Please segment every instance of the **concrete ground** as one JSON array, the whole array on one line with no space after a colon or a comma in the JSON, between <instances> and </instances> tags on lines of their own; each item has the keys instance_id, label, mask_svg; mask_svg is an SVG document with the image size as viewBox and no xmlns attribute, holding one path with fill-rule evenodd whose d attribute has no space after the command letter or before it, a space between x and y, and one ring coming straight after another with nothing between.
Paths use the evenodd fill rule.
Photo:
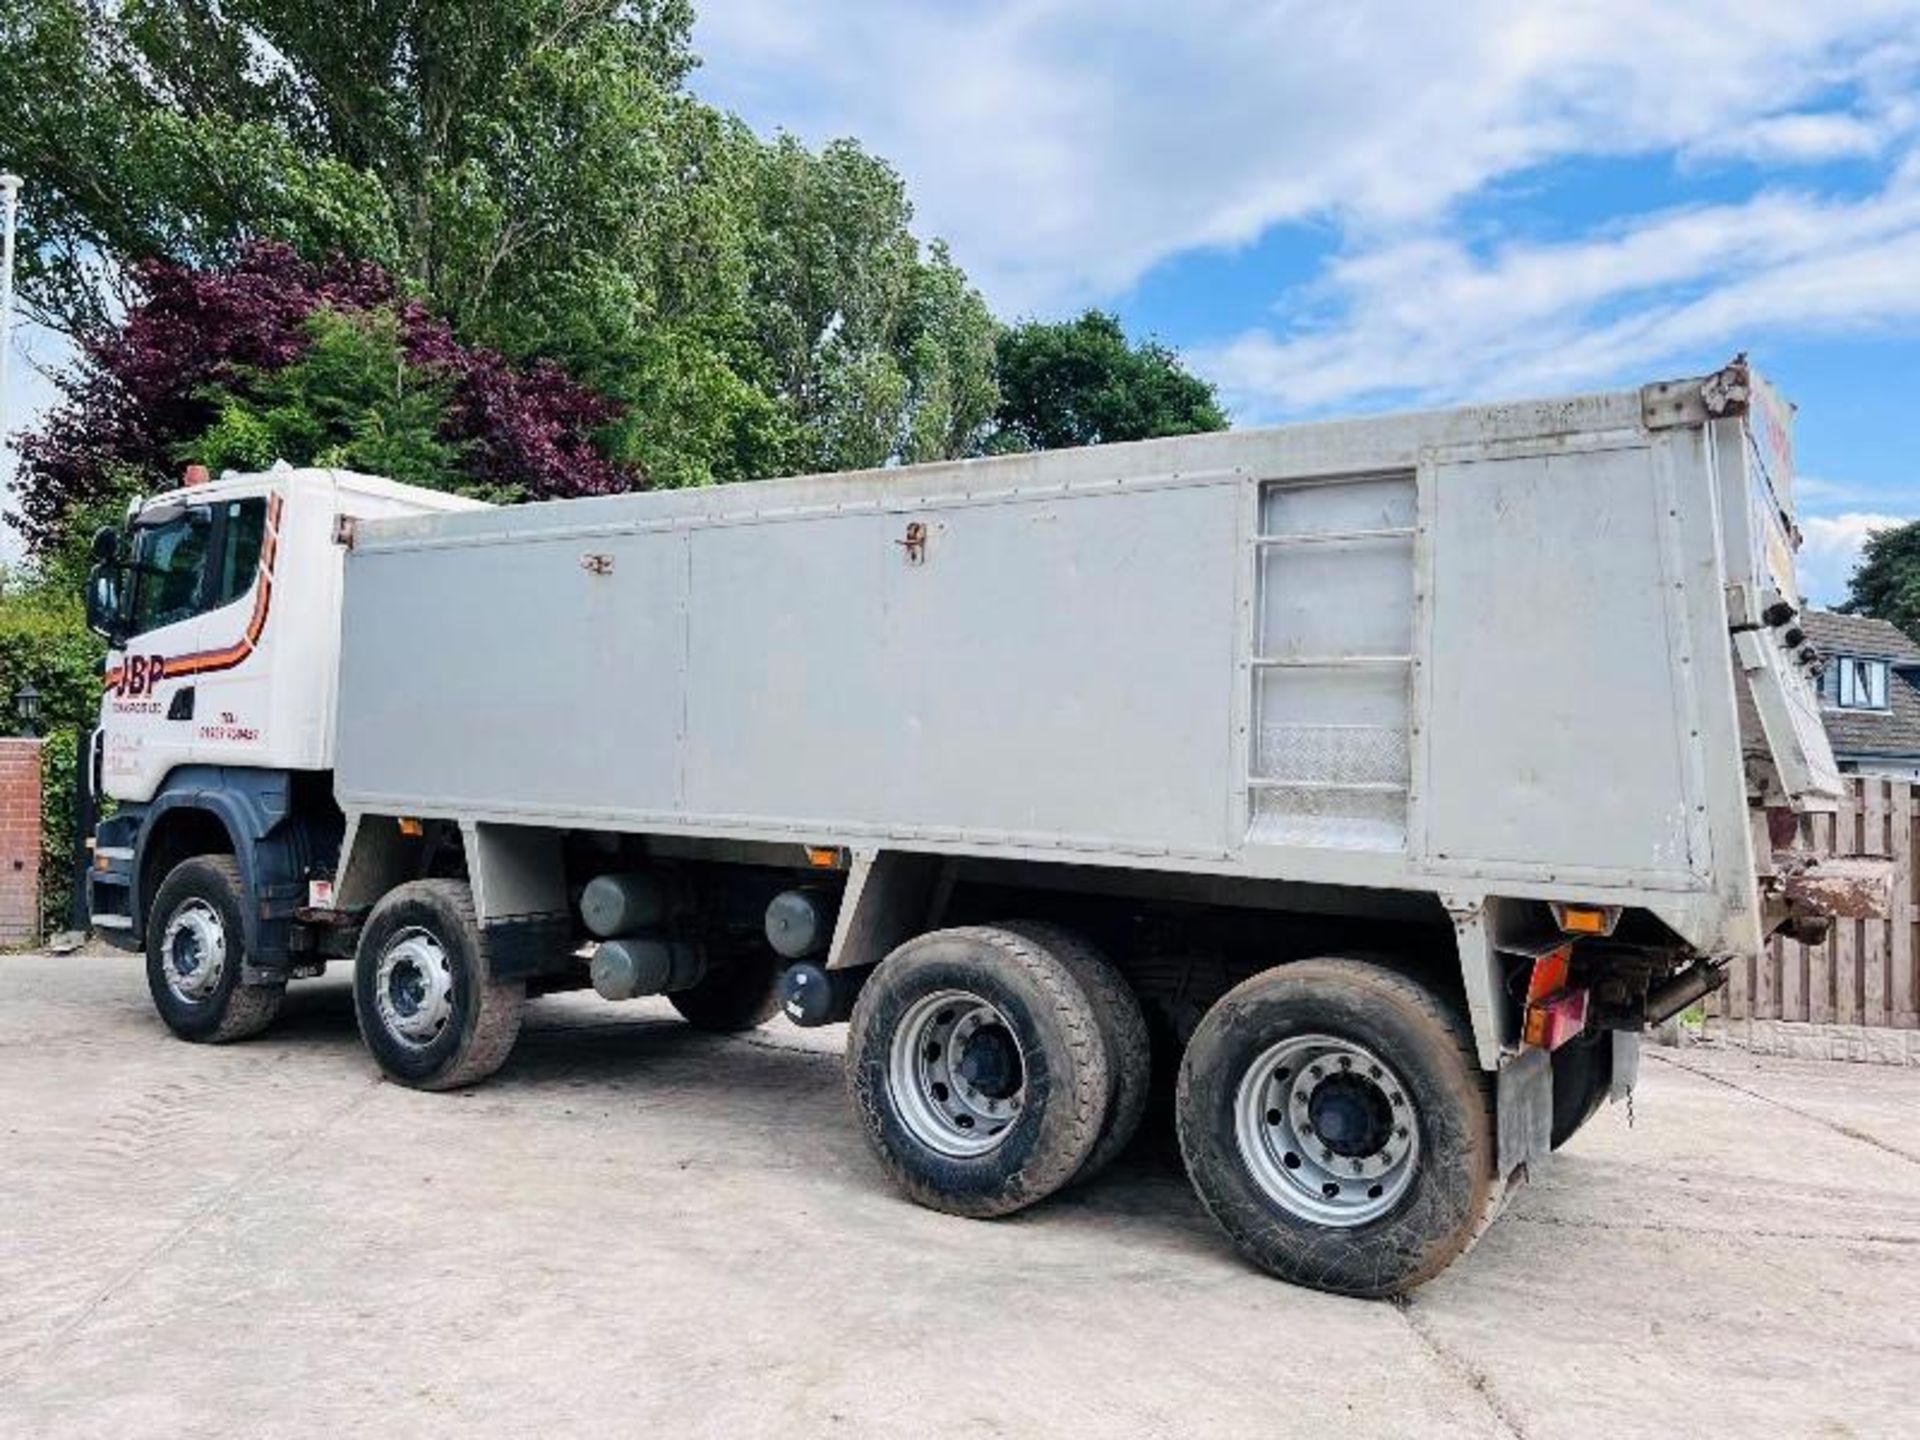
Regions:
<instances>
[{"instance_id":1,"label":"concrete ground","mask_svg":"<svg viewBox=\"0 0 1920 1440\"><path fill-rule=\"evenodd\" d=\"M703 1037L659 1009L572 996L537 1002L508 1068L474 1093L433 1097L381 1083L357 1043L344 976L297 988L268 1037L223 1049L174 1042L150 1011L138 962L122 956L0 957L0 1436L120 1436L863 1435L1867 1435L1911 1431L1920 1402L1920 1072L1693 1051L1648 1052L1633 1128L1620 1108L1602 1113L1463 1261L1404 1305L1340 1300L1267 1281L1238 1260L1193 1199L1162 1132L1095 1183L1006 1222L968 1222L913 1209L885 1185L845 1110L833 1036L774 1026L740 1041Z\"/></svg>"}]
</instances>

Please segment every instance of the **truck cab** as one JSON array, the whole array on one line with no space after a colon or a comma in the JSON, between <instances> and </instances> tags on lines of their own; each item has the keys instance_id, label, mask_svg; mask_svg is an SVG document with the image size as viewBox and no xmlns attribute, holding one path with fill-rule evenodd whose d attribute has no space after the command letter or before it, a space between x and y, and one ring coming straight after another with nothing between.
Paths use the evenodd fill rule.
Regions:
<instances>
[{"instance_id":1,"label":"truck cab","mask_svg":"<svg viewBox=\"0 0 1920 1440\"><path fill-rule=\"evenodd\" d=\"M229 947L260 980L291 966L290 917L337 854L341 820L330 793L344 551L334 540L357 520L478 508L475 501L349 471L281 468L209 479L195 466L184 485L130 505L123 525L97 534L88 595L89 624L109 642L99 720L84 781L106 815L97 826L86 887L92 922L103 937L127 949L143 949L155 894L180 862L210 855L235 872L237 918L246 943ZM185 979L206 985L228 950L217 924L219 905L210 901L175 937Z\"/></svg>"}]
</instances>

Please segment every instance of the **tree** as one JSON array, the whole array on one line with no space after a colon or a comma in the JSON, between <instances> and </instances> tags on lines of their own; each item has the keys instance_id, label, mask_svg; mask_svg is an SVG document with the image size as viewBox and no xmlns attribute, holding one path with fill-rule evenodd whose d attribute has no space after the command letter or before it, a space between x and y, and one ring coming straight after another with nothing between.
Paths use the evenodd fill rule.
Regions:
<instances>
[{"instance_id":1,"label":"tree","mask_svg":"<svg viewBox=\"0 0 1920 1440\"><path fill-rule=\"evenodd\" d=\"M1838 608L1843 613L1867 615L1890 621L1915 640L1920 642L1920 521L1916 521L1870 533L1862 547L1861 557L1850 579L1848 599Z\"/></svg>"},{"instance_id":2,"label":"tree","mask_svg":"<svg viewBox=\"0 0 1920 1440\"><path fill-rule=\"evenodd\" d=\"M547 360L512 362L495 350L463 344L420 303L403 299L393 278L370 264L310 264L279 244L246 246L231 265L197 271L152 261L136 267L132 306L120 324L88 335L79 365L59 378L66 399L20 446L18 526L37 555L58 548L103 502L172 485L184 460L254 469L274 461L352 465L417 483L500 499L610 493L632 487L638 472L603 455L598 437L622 418L619 403L580 384Z\"/></svg>"},{"instance_id":3,"label":"tree","mask_svg":"<svg viewBox=\"0 0 1920 1440\"><path fill-rule=\"evenodd\" d=\"M891 459L947 459L969 453L991 412L996 392L992 376L994 322L984 302L938 242L925 260L909 228L913 211L898 173L850 140L832 142L817 155L785 135L757 152L746 308L757 349L767 365L772 391L791 412L801 438L793 469L830 470L877 466Z\"/></svg>"},{"instance_id":4,"label":"tree","mask_svg":"<svg viewBox=\"0 0 1920 1440\"><path fill-rule=\"evenodd\" d=\"M23 216L21 296L44 321L74 334L105 320L132 264L157 258L193 265L227 261L248 238L279 238L312 258L336 252L381 263L406 278L459 327L485 325L540 294L545 281L603 253L609 233L637 231L660 191L678 186L661 135L691 65L689 0L369 0L350 15L301 0L132 0L15 0L0 17L0 143L36 197Z\"/></svg>"},{"instance_id":5,"label":"tree","mask_svg":"<svg viewBox=\"0 0 1920 1440\"><path fill-rule=\"evenodd\" d=\"M690 0L367 0L350 18L303 0L20 0L0 13L0 148L27 178L20 293L36 317L90 344L141 296L146 264L220 272L261 241L281 242L309 263L371 264L470 345L551 363L618 404L619 418L598 433L605 456L645 484L687 484L963 453L976 441L992 396L991 316L944 250L922 253L899 176L850 140L814 152L787 136L768 142L688 93Z\"/></svg>"},{"instance_id":6,"label":"tree","mask_svg":"<svg viewBox=\"0 0 1920 1440\"><path fill-rule=\"evenodd\" d=\"M1003 333L998 346L998 379L1001 395L992 449L1048 449L1222 430L1229 425L1212 385L1188 373L1173 352L1153 340L1130 346L1117 317L1091 309L1074 320L1058 323L1028 322Z\"/></svg>"},{"instance_id":7,"label":"tree","mask_svg":"<svg viewBox=\"0 0 1920 1440\"><path fill-rule=\"evenodd\" d=\"M10 697L29 681L40 696L40 727L43 738L43 804L40 866L42 910L48 931L63 928L72 892L76 740L97 723L103 646L84 626L83 581L91 562L82 535L118 517L105 505L81 518L72 542L19 569L0 568L0 696Z\"/></svg>"}]
</instances>

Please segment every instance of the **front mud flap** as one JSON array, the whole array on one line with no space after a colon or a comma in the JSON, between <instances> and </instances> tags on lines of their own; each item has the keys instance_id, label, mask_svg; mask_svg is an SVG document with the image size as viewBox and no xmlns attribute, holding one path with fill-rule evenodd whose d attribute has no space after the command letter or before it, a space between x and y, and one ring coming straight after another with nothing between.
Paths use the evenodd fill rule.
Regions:
<instances>
[{"instance_id":1,"label":"front mud flap","mask_svg":"<svg viewBox=\"0 0 1920 1440\"><path fill-rule=\"evenodd\" d=\"M1551 1057L1547 1051L1531 1046L1505 1061L1498 1072L1496 1099L1497 1161L1500 1177L1509 1178L1523 1165L1530 1170L1551 1154L1553 1119L1553 1083Z\"/></svg>"}]
</instances>

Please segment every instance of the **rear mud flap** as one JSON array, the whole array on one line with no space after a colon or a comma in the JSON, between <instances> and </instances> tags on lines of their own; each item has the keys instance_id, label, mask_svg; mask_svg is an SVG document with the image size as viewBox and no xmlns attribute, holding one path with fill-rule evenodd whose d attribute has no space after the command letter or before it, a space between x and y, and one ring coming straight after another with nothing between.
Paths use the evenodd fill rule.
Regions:
<instances>
[{"instance_id":1,"label":"rear mud flap","mask_svg":"<svg viewBox=\"0 0 1920 1440\"><path fill-rule=\"evenodd\" d=\"M1553 1119L1552 1061L1547 1051L1530 1047L1503 1064L1498 1073L1496 1101L1497 1163L1501 1178L1511 1177L1520 1166L1531 1168L1547 1159L1551 1151Z\"/></svg>"}]
</instances>

